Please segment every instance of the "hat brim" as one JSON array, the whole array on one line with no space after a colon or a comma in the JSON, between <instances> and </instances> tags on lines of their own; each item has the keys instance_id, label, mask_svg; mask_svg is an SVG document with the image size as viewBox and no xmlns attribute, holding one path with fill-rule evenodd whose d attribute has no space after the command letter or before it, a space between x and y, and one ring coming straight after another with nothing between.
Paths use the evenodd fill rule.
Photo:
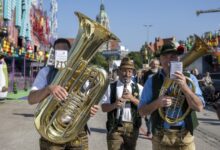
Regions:
<instances>
[{"instance_id":1,"label":"hat brim","mask_svg":"<svg viewBox=\"0 0 220 150\"><path fill-rule=\"evenodd\" d=\"M135 69L135 68L129 65L122 65L124 66L120 66L119 69Z\"/></svg>"},{"instance_id":2,"label":"hat brim","mask_svg":"<svg viewBox=\"0 0 220 150\"><path fill-rule=\"evenodd\" d=\"M167 50L162 52L159 54L157 54L157 58L158 57L162 55L171 54L182 55L183 53L179 51L178 51L175 49L167 49Z\"/></svg>"}]
</instances>

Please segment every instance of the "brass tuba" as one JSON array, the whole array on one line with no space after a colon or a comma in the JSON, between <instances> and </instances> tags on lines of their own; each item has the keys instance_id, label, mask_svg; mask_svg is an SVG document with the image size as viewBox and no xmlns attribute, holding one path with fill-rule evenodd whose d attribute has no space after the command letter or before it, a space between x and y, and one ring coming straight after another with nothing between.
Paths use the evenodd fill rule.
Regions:
<instances>
[{"instance_id":1,"label":"brass tuba","mask_svg":"<svg viewBox=\"0 0 220 150\"><path fill-rule=\"evenodd\" d=\"M107 73L102 69L95 66L88 67L90 61L96 53L101 45L105 42L109 40L115 40L120 41L117 37L102 26L79 12L75 12L79 20L79 28L77 37L69 52L67 66L64 70L59 70L54 79L52 83L54 85L59 85L65 88L69 94L65 102L61 102L57 100L53 97L49 96L38 105L35 114L35 118L34 122L37 129L41 136L52 142L60 144L68 142L74 139L78 134L82 130L86 124L89 118L90 110L91 106L98 103L106 90L108 85Z\"/></svg>"},{"instance_id":2,"label":"brass tuba","mask_svg":"<svg viewBox=\"0 0 220 150\"><path fill-rule=\"evenodd\" d=\"M174 81L167 77L166 77L163 83L162 87L160 91L159 96L164 95L168 95L173 97L171 106L165 109L163 108L159 108L159 114L163 120L169 123L170 124L176 123L180 121L185 119L185 118L189 113L191 111L189 107L188 107L186 111L181 114L181 110L185 100L185 96L184 95L178 86L178 85L173 82ZM195 36L195 40L194 44L192 48L186 55L181 58L181 60L183 64L183 68L187 67L189 65L195 61L195 60L204 55L208 53L210 48L209 48L207 44L203 41L196 35ZM192 91L195 92L195 87L193 83L189 77L186 77L187 83L191 88L192 86ZM168 90L168 88L170 88L169 93L167 92Z\"/></svg>"}]
</instances>

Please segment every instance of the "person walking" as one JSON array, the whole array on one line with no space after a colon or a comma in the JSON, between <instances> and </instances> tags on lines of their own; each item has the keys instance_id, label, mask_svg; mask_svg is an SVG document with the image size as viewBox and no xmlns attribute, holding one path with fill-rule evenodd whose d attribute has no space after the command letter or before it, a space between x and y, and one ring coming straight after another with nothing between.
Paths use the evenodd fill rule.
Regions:
<instances>
[{"instance_id":1,"label":"person walking","mask_svg":"<svg viewBox=\"0 0 220 150\"><path fill-rule=\"evenodd\" d=\"M136 144L138 137L139 133L139 129L141 125L141 118L137 110L137 106L139 102L140 96L142 92L143 87L139 84L132 81L131 79L133 75L134 67L134 63L127 57L122 59L118 72L119 79L113 83L110 84L104 96L103 95L102 103L101 107L103 112L107 112L107 121L106 125L107 131L107 140L108 150L135 150Z\"/></svg>"},{"instance_id":2,"label":"person walking","mask_svg":"<svg viewBox=\"0 0 220 150\"><path fill-rule=\"evenodd\" d=\"M9 79L8 75L8 72L7 65L4 59L4 55L0 53L0 100L3 100L7 98L8 90L8 77Z\"/></svg>"},{"instance_id":3,"label":"person walking","mask_svg":"<svg viewBox=\"0 0 220 150\"><path fill-rule=\"evenodd\" d=\"M160 63L158 59L154 58L156 59L153 59L151 60L149 65L150 69L148 71L144 72L144 74L142 78L143 78L143 86L149 77L150 76L157 73L160 67Z\"/></svg>"},{"instance_id":4,"label":"person walking","mask_svg":"<svg viewBox=\"0 0 220 150\"><path fill-rule=\"evenodd\" d=\"M215 101L215 87L213 86L213 82L212 80L209 72L206 72L205 76L200 80L202 87L201 85L202 92L203 90L203 95L207 103L211 103Z\"/></svg>"},{"instance_id":5,"label":"person walking","mask_svg":"<svg viewBox=\"0 0 220 150\"><path fill-rule=\"evenodd\" d=\"M65 101L66 97L67 98L68 94L64 87L62 87L59 85L52 85L51 83L53 80L55 76L58 71L54 66L46 66L41 69L38 74L32 86L31 90L29 94L28 99L29 104L35 104L39 103L44 100L45 100L45 98L51 95L55 97L57 100L61 101ZM40 150L88 150L88 145L87 128L85 127L78 135L75 139L69 142L63 144L59 144L55 143L49 141L43 137L40 138ZM54 43L54 47L53 45L55 51L58 50L69 51L69 50L71 46L68 40L62 38L58 38ZM98 106L96 105L92 107L90 112L90 116L94 116L98 110Z\"/></svg>"},{"instance_id":6,"label":"person walking","mask_svg":"<svg viewBox=\"0 0 220 150\"><path fill-rule=\"evenodd\" d=\"M144 73L143 78L143 83L145 84L148 78L153 75L157 73L159 71L159 67L160 63L158 59L154 58L156 59L153 59L151 60L149 65L150 69ZM147 129L146 136L150 138L151 138L152 134L151 127L152 126L151 121L151 117L152 116L148 115L144 117Z\"/></svg>"},{"instance_id":7,"label":"person walking","mask_svg":"<svg viewBox=\"0 0 220 150\"><path fill-rule=\"evenodd\" d=\"M173 81L177 84L183 93L185 98L183 106L180 110L180 113L184 113L188 106L191 110L190 113L186 116L184 120L177 121L176 123L170 123L164 120L159 113L159 108L169 111L168 107L172 105L174 97L165 95L169 92L170 88L167 89L165 94L159 95L161 90L164 79L169 76L170 69L170 65L171 61L179 61L179 57L182 53L173 43L169 43L162 46L159 57L162 66L162 70L148 79L144 87L143 91L139 105L139 112L143 117L151 113L152 121L152 131L153 135L152 140L152 150L174 150L178 149L187 150L195 150L195 146L193 133L194 129L198 126L198 121L196 116L195 111L199 112L203 110L205 103L202 94L200 87L199 89L198 81L195 76L191 74L187 74L194 84L195 88L195 93L191 90L186 81L186 76L182 72L178 71L175 72Z\"/></svg>"}]
</instances>

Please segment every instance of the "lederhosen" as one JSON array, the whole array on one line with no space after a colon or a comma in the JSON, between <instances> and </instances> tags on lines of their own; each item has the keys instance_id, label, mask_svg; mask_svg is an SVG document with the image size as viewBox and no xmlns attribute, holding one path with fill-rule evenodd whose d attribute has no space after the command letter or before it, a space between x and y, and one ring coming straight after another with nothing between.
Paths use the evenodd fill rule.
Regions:
<instances>
[{"instance_id":1,"label":"lederhosen","mask_svg":"<svg viewBox=\"0 0 220 150\"><path fill-rule=\"evenodd\" d=\"M82 130L74 140L64 144L59 144L53 143L49 141L42 137L40 139L40 149L43 150L88 150L88 141L87 132L88 126L86 125L84 129L85 130ZM47 76L47 85L49 85L53 80L58 71L58 70L51 66L49 68L49 72Z\"/></svg>"},{"instance_id":2,"label":"lederhosen","mask_svg":"<svg viewBox=\"0 0 220 150\"><path fill-rule=\"evenodd\" d=\"M137 110L137 106L131 102L130 101L131 107L132 122L127 123L122 121L121 119L117 119L116 117L117 113L117 109L115 109L110 112L108 112L107 116L107 120L106 127L108 132L107 135L108 149L110 150L119 149L115 147L120 147L121 143L118 144L120 145L117 145L117 143L112 144L112 141L114 141L114 138L118 138L115 136L119 136L123 137L124 141L122 142L124 143L123 148L127 150L134 149L131 147L134 147L135 149L137 138L139 133L139 129L141 125L141 118ZM110 85L111 90L110 95L110 104L115 103L116 99L116 91L117 81L111 84ZM137 84L133 84L132 82L132 95L139 99L139 90ZM130 142L126 144L126 141L129 141L130 139ZM131 144L130 146L128 145Z\"/></svg>"},{"instance_id":3,"label":"lederhosen","mask_svg":"<svg viewBox=\"0 0 220 150\"><path fill-rule=\"evenodd\" d=\"M172 130L173 131L172 129L177 130L178 133L181 133L176 135L181 137L183 140L184 136L192 136L193 134L193 130L198 126L198 122L195 111L191 110L184 120L185 123L185 127L176 127L176 126L172 128L172 125L170 131ZM160 116L158 110L156 110L151 114L152 120L152 132L154 136L159 136L162 138L166 133L169 134L167 130L164 129L163 124L164 126L164 121ZM157 99L159 95L160 90L162 86L164 78L162 74L160 73L156 73L152 78L152 90L153 94L152 99L153 101ZM185 99L182 110L184 113L185 111L188 107L187 101ZM171 145L173 144L171 143L170 143ZM190 135L185 135L188 134Z\"/></svg>"}]
</instances>

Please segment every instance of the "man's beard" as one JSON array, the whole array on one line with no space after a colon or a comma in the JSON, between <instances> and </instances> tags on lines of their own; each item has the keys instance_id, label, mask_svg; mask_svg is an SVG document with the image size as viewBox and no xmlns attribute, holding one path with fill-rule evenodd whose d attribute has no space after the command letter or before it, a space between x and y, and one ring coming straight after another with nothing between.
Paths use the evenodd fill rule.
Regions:
<instances>
[{"instance_id":1,"label":"man's beard","mask_svg":"<svg viewBox=\"0 0 220 150\"><path fill-rule=\"evenodd\" d=\"M126 84L130 82L131 80L131 78L123 77L125 78L121 79L122 83Z\"/></svg>"},{"instance_id":2,"label":"man's beard","mask_svg":"<svg viewBox=\"0 0 220 150\"><path fill-rule=\"evenodd\" d=\"M150 70L154 73L157 73L158 72L158 68L154 68L156 69L152 69Z\"/></svg>"}]
</instances>

